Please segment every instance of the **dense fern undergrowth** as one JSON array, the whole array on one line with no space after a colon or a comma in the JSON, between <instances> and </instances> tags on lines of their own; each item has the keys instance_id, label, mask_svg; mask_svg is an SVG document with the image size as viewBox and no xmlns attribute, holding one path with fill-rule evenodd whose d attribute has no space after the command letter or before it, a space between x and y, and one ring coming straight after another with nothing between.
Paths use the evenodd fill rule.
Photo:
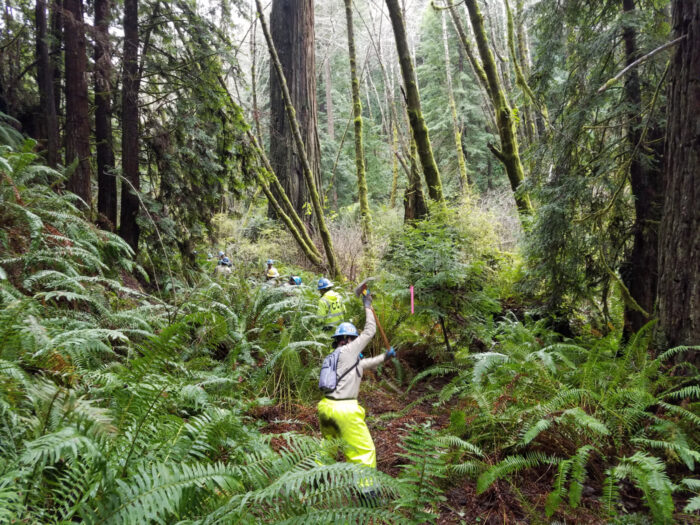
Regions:
<instances>
[{"instance_id":1,"label":"dense fern undergrowth","mask_svg":"<svg viewBox=\"0 0 700 525\"><path fill-rule=\"evenodd\" d=\"M315 325L315 293L308 287L269 287L254 280L252 268L238 267L230 280L215 280L206 266L187 278L145 272L122 239L85 221L75 196L53 190L64 176L38 163L33 143L1 127L0 174L0 522L63 523L422 523L437 521L449 487L470 479L483 494L501 480L517 488L529 474L549 481L547 499L532 521L554 520L585 504L603 521L668 523L696 518L700 503L698 435L698 371L682 359L687 348L673 348L653 359L646 353L646 330L623 347L614 336L565 340L528 316L501 315L499 278L515 264L506 255L474 247L475 228L448 216L444 229L425 225L389 239L385 257L396 273L384 273L377 289L407 290L407 283L419 283L426 292L413 317L402 315L405 290L377 297L388 333L401 350L420 352L435 365L426 369L402 359L383 373L405 392L437 376L445 376L440 391L429 394L436 410L450 410L450 426L418 425L405 429L398 477L325 460L317 437L290 433L277 436L262 433L253 409L261 404L311 404L319 397L314 383L329 340ZM357 487L374 486L381 497L367 501ZM644 508L628 515L628 500L641 500ZM135 285L134 275L151 282L147 292Z\"/></svg>"}]
</instances>

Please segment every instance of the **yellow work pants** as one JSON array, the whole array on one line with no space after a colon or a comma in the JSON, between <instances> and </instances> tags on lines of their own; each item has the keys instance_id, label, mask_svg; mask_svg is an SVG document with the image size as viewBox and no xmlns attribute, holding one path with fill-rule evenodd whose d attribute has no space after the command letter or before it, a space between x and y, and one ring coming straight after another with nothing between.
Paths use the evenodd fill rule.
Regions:
<instances>
[{"instance_id":1,"label":"yellow work pants","mask_svg":"<svg viewBox=\"0 0 700 525\"><path fill-rule=\"evenodd\" d=\"M347 461L365 465L372 468L376 468L376 453L373 441L365 421L365 411L356 400L336 400L325 398L317 404L321 432L325 439L341 439L344 443L344 451Z\"/></svg>"}]
</instances>

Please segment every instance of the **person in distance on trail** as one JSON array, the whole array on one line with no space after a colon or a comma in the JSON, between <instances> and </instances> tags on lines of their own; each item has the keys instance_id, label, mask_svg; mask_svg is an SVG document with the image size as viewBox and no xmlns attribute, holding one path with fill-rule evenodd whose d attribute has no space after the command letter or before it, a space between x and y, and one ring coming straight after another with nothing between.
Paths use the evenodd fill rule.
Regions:
<instances>
[{"instance_id":1,"label":"person in distance on trail","mask_svg":"<svg viewBox=\"0 0 700 525\"><path fill-rule=\"evenodd\" d=\"M277 269L273 266L273 262L275 262L271 259L267 259L267 269L265 275L267 281L270 281L279 278L279 273Z\"/></svg>"},{"instance_id":2,"label":"person in distance on trail","mask_svg":"<svg viewBox=\"0 0 700 525\"><path fill-rule=\"evenodd\" d=\"M321 296L319 300L317 314L318 318L324 323L323 329L329 331L335 330L345 315L345 307L343 303L342 298L339 294L332 289L334 285L329 279L323 277L319 279L317 288Z\"/></svg>"},{"instance_id":3,"label":"person in distance on trail","mask_svg":"<svg viewBox=\"0 0 700 525\"><path fill-rule=\"evenodd\" d=\"M341 348L337 363L337 376L338 380L335 390L325 394L324 398L317 405L320 427L324 439L341 439L345 445L344 451L347 461L362 464L376 469L376 453L374 444L365 420L365 411L357 399L364 371L373 369L396 354L393 348L378 356L370 358L363 358L362 352L375 334L376 326L374 315L371 308L372 300L369 291L363 298L365 314L365 327L360 335L352 323L344 322L339 325L333 336L333 348Z\"/></svg>"}]
</instances>

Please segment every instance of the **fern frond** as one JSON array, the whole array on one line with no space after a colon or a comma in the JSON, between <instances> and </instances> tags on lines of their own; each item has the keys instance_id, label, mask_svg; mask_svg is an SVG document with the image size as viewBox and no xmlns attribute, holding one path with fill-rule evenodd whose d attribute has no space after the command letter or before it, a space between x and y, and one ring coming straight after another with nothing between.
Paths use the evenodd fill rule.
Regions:
<instances>
[{"instance_id":1,"label":"fern frond","mask_svg":"<svg viewBox=\"0 0 700 525\"><path fill-rule=\"evenodd\" d=\"M479 476L477 483L477 494L480 494L487 490L495 481L513 473L545 464L556 464L560 461L556 457L537 452L530 452L524 455L508 456Z\"/></svg>"},{"instance_id":2,"label":"fern frond","mask_svg":"<svg viewBox=\"0 0 700 525\"><path fill-rule=\"evenodd\" d=\"M172 465L154 464L150 470L142 469L125 481L118 480L116 491L109 500L107 505L98 509L97 514L99 521L106 524L137 524L151 522L165 522L176 513L182 500L184 491L198 487L210 493L217 489L229 494L240 491L242 487L229 468L220 464L211 465L189 464Z\"/></svg>"}]
</instances>

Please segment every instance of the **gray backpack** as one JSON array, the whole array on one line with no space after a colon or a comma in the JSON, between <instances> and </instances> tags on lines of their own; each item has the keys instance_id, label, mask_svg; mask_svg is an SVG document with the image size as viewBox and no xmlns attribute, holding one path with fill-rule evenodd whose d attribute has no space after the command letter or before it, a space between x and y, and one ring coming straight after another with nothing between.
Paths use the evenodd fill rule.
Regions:
<instances>
[{"instance_id":1,"label":"gray backpack","mask_svg":"<svg viewBox=\"0 0 700 525\"><path fill-rule=\"evenodd\" d=\"M331 393L335 391L340 380L359 365L360 360L359 356L356 363L339 377L337 374L337 367L341 348L337 348L324 359L321 369L319 379L319 388L325 393Z\"/></svg>"}]
</instances>

